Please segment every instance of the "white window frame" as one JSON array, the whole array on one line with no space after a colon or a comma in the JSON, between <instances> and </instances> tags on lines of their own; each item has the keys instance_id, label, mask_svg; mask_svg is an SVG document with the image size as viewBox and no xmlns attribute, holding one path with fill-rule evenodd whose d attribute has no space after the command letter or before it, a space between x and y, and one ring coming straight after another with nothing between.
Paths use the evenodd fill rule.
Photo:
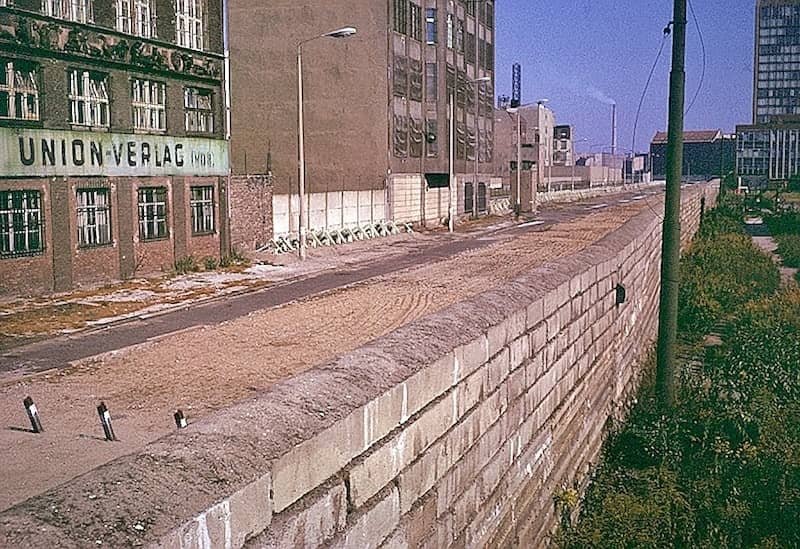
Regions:
<instances>
[{"instance_id":1,"label":"white window frame","mask_svg":"<svg viewBox=\"0 0 800 549\"><path fill-rule=\"evenodd\" d=\"M0 68L5 76L5 83L0 82L0 92L7 94L7 116L0 115L0 119L19 120L29 120L34 121L39 120L39 96L37 80L37 68L35 64L5 59L0 59Z\"/></svg>"},{"instance_id":2,"label":"white window frame","mask_svg":"<svg viewBox=\"0 0 800 549\"><path fill-rule=\"evenodd\" d=\"M79 247L93 247L107 245L112 243L111 228L111 216L110 193L109 189L77 189L76 193L77 215L78 243Z\"/></svg>"},{"instance_id":3,"label":"white window frame","mask_svg":"<svg viewBox=\"0 0 800 549\"><path fill-rule=\"evenodd\" d=\"M41 192L37 190L10 190L8 191L0 191L0 257L12 257L38 254L44 250L44 230Z\"/></svg>"},{"instance_id":4,"label":"white window frame","mask_svg":"<svg viewBox=\"0 0 800 549\"><path fill-rule=\"evenodd\" d=\"M133 125L135 130L151 132L166 132L166 111L165 107L166 97L166 88L165 83L142 79L133 79L131 83L132 92Z\"/></svg>"},{"instance_id":5,"label":"white window frame","mask_svg":"<svg viewBox=\"0 0 800 549\"><path fill-rule=\"evenodd\" d=\"M190 203L192 227L192 235L204 235L213 234L215 230L214 201L214 186L194 186L190 187Z\"/></svg>"},{"instance_id":6,"label":"white window frame","mask_svg":"<svg viewBox=\"0 0 800 549\"><path fill-rule=\"evenodd\" d=\"M204 11L203 0L176 0L176 43L180 46L196 50L203 50L204 45L203 36L203 27Z\"/></svg>"},{"instance_id":7,"label":"white window frame","mask_svg":"<svg viewBox=\"0 0 800 549\"><path fill-rule=\"evenodd\" d=\"M70 69L69 74L70 91L69 95L71 118L71 125L89 127L109 127L109 107L108 78L106 74L96 73L84 70Z\"/></svg>"},{"instance_id":8,"label":"white window frame","mask_svg":"<svg viewBox=\"0 0 800 549\"><path fill-rule=\"evenodd\" d=\"M187 132L200 133L214 133L214 100L212 91L203 88L185 87L184 92L185 129ZM203 104L207 98L207 105Z\"/></svg>"},{"instance_id":9,"label":"white window frame","mask_svg":"<svg viewBox=\"0 0 800 549\"><path fill-rule=\"evenodd\" d=\"M156 38L155 11L155 2L152 0L115 0L116 18L116 29L117 31L145 38Z\"/></svg>"},{"instance_id":10,"label":"white window frame","mask_svg":"<svg viewBox=\"0 0 800 549\"><path fill-rule=\"evenodd\" d=\"M167 199L165 187L142 187L138 189L137 196L139 228L139 238L143 241L157 240L164 239L169 237L169 230L167 222Z\"/></svg>"},{"instance_id":11,"label":"white window frame","mask_svg":"<svg viewBox=\"0 0 800 549\"><path fill-rule=\"evenodd\" d=\"M46 15L57 18L83 23L93 23L93 11L92 0L42 0L42 12Z\"/></svg>"}]
</instances>

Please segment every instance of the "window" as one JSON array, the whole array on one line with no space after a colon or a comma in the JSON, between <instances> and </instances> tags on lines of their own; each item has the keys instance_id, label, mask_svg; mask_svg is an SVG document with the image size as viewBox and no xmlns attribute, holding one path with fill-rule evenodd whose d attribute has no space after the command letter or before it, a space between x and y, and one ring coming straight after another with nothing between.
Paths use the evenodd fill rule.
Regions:
<instances>
[{"instance_id":1,"label":"window","mask_svg":"<svg viewBox=\"0 0 800 549\"><path fill-rule=\"evenodd\" d=\"M154 6L150 0L116 0L116 28L118 31L142 37L149 38L155 36L155 21Z\"/></svg>"},{"instance_id":2,"label":"window","mask_svg":"<svg viewBox=\"0 0 800 549\"><path fill-rule=\"evenodd\" d=\"M43 0L43 4L42 11L49 16L73 21L81 23L88 23L93 21L91 0Z\"/></svg>"},{"instance_id":3,"label":"window","mask_svg":"<svg viewBox=\"0 0 800 549\"><path fill-rule=\"evenodd\" d=\"M177 45L197 50L203 50L203 7L202 0L176 0L176 31Z\"/></svg>"},{"instance_id":4,"label":"window","mask_svg":"<svg viewBox=\"0 0 800 549\"><path fill-rule=\"evenodd\" d=\"M213 233L215 229L214 220L214 199L213 201L214 190L214 186L199 186L197 187L191 187L191 194L190 201L192 225L192 234L196 235L209 234Z\"/></svg>"},{"instance_id":5,"label":"window","mask_svg":"<svg viewBox=\"0 0 800 549\"><path fill-rule=\"evenodd\" d=\"M0 256L17 256L37 253L43 251L43 230L40 191L22 190L20 191L0 191Z\"/></svg>"},{"instance_id":6,"label":"window","mask_svg":"<svg viewBox=\"0 0 800 549\"><path fill-rule=\"evenodd\" d=\"M167 218L166 189L163 187L145 187L138 190L139 236L141 240L150 240L167 238Z\"/></svg>"},{"instance_id":7,"label":"window","mask_svg":"<svg viewBox=\"0 0 800 549\"><path fill-rule=\"evenodd\" d=\"M132 83L132 101L134 129L149 131L166 131L165 100L165 84L148 80L134 79Z\"/></svg>"},{"instance_id":8,"label":"window","mask_svg":"<svg viewBox=\"0 0 800 549\"><path fill-rule=\"evenodd\" d=\"M32 64L17 60L12 61L0 59L0 119L33 120L39 120L39 111L38 92L36 68Z\"/></svg>"},{"instance_id":9,"label":"window","mask_svg":"<svg viewBox=\"0 0 800 549\"><path fill-rule=\"evenodd\" d=\"M447 48L453 49L454 44L454 15L448 12L446 21L447 25Z\"/></svg>"},{"instance_id":10,"label":"window","mask_svg":"<svg viewBox=\"0 0 800 549\"><path fill-rule=\"evenodd\" d=\"M394 0L393 4L394 10L394 30L399 33L403 34L407 34L407 0Z\"/></svg>"},{"instance_id":11,"label":"window","mask_svg":"<svg viewBox=\"0 0 800 549\"><path fill-rule=\"evenodd\" d=\"M422 27L421 16L421 7L413 2L410 5L410 30L409 35L412 39L417 40L421 40L421 31Z\"/></svg>"},{"instance_id":12,"label":"window","mask_svg":"<svg viewBox=\"0 0 800 549\"><path fill-rule=\"evenodd\" d=\"M109 127L109 97L107 87L107 75L79 70L70 70L69 74L70 84L70 93L69 98L71 110L71 124L93 127Z\"/></svg>"},{"instance_id":13,"label":"window","mask_svg":"<svg viewBox=\"0 0 800 549\"><path fill-rule=\"evenodd\" d=\"M474 16L476 12L475 8L475 4L476 4L478 0L466 0L466 9L468 14Z\"/></svg>"},{"instance_id":14,"label":"window","mask_svg":"<svg viewBox=\"0 0 800 549\"><path fill-rule=\"evenodd\" d=\"M185 129L189 132L197 132L212 133L214 130L213 118L212 92L210 90L188 87L184 89L185 109Z\"/></svg>"},{"instance_id":15,"label":"window","mask_svg":"<svg viewBox=\"0 0 800 549\"><path fill-rule=\"evenodd\" d=\"M425 137L426 143L426 153L427 157L438 157L438 145L437 140L438 126L437 119L429 118L426 122L426 133Z\"/></svg>"},{"instance_id":16,"label":"window","mask_svg":"<svg viewBox=\"0 0 800 549\"><path fill-rule=\"evenodd\" d=\"M438 39L437 18L437 9L426 9L426 44L436 44Z\"/></svg>"},{"instance_id":17,"label":"window","mask_svg":"<svg viewBox=\"0 0 800 549\"><path fill-rule=\"evenodd\" d=\"M109 198L109 191L105 189L79 189L76 194L77 206L78 244L82 247L87 247L105 245L111 243L110 203Z\"/></svg>"},{"instance_id":18,"label":"window","mask_svg":"<svg viewBox=\"0 0 800 549\"><path fill-rule=\"evenodd\" d=\"M438 97L438 84L437 63L426 63L426 97L427 101L436 102Z\"/></svg>"},{"instance_id":19,"label":"window","mask_svg":"<svg viewBox=\"0 0 800 549\"><path fill-rule=\"evenodd\" d=\"M463 20L459 19L457 20L456 35L456 48L459 53L464 53L465 35L465 25Z\"/></svg>"},{"instance_id":20,"label":"window","mask_svg":"<svg viewBox=\"0 0 800 549\"><path fill-rule=\"evenodd\" d=\"M493 4L490 2L484 2L485 9L485 13L484 20L486 28L493 28L494 24L494 15Z\"/></svg>"}]
</instances>

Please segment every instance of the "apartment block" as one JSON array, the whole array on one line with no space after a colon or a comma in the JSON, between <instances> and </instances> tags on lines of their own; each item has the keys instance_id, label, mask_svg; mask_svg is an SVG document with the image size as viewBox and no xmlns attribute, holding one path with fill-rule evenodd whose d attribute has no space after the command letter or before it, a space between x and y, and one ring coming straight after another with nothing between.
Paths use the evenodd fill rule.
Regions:
<instances>
[{"instance_id":1,"label":"apartment block","mask_svg":"<svg viewBox=\"0 0 800 549\"><path fill-rule=\"evenodd\" d=\"M225 176L228 172L228 152L224 126L222 0L5 0L0 3L0 257L0 294L30 294L58 291L172 269L176 260L190 255L219 257L226 247Z\"/></svg>"}]
</instances>

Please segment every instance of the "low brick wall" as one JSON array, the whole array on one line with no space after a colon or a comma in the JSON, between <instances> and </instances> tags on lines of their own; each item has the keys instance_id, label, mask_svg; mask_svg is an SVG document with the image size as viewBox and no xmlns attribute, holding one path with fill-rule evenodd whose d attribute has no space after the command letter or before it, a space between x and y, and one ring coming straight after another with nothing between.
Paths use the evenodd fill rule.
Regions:
<instances>
[{"instance_id":1,"label":"low brick wall","mask_svg":"<svg viewBox=\"0 0 800 549\"><path fill-rule=\"evenodd\" d=\"M252 399L147 446L142 452L118 460L0 514L0 545L12 547L50 547L56 539L61 547L124 547L138 545L177 548L234 547L538 547L557 524L552 496L560 487L583 483L592 464L597 461L609 418L622 418L638 383L640 364L651 349L656 332L661 220L649 209L580 253L542 266L506 285L402 328L347 355L276 386ZM698 227L701 196L713 203L717 188L700 184L684 190L683 229L686 240ZM616 284L625 285L628 300L620 306L614 303Z\"/></svg>"}]
</instances>

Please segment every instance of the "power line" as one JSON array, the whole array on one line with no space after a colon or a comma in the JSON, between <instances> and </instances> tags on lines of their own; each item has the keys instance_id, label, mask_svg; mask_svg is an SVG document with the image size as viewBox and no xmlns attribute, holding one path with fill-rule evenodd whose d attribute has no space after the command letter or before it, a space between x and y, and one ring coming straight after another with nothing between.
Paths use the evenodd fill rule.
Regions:
<instances>
[{"instance_id":1,"label":"power line","mask_svg":"<svg viewBox=\"0 0 800 549\"><path fill-rule=\"evenodd\" d=\"M658 52L647 79L638 105L633 128L632 145L631 150L635 152L636 148L635 142L637 129L642 107L653 76L661 57L667 38L670 33L670 27L668 24L664 31L663 37Z\"/></svg>"},{"instance_id":2,"label":"power line","mask_svg":"<svg viewBox=\"0 0 800 549\"><path fill-rule=\"evenodd\" d=\"M690 103L684 114L685 115L689 113L696 101L703 86L706 69L706 51L703 34L693 7L691 0L688 0L688 6L698 33L702 54L702 67L700 80L698 86Z\"/></svg>"}]
</instances>

